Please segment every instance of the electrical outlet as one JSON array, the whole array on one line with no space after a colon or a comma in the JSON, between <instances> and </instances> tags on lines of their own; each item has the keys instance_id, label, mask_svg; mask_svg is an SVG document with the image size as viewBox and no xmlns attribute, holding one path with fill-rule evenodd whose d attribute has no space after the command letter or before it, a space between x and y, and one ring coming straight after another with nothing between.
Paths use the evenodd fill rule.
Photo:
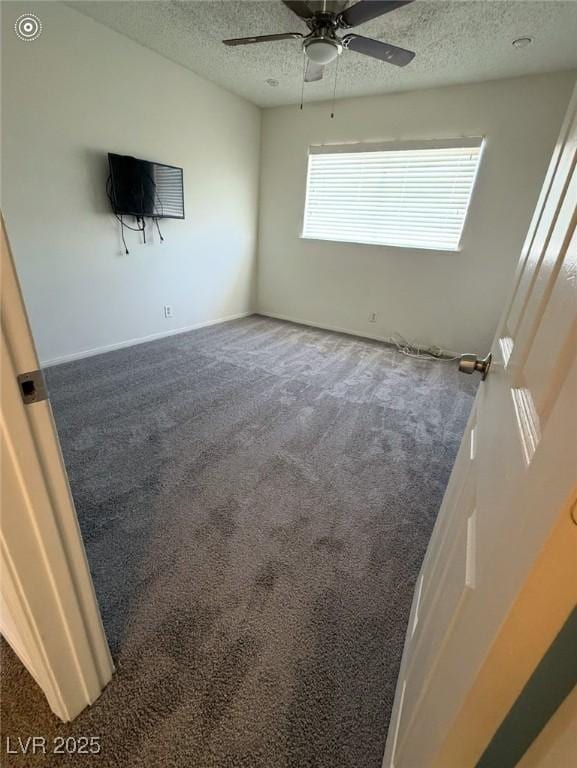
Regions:
<instances>
[{"instance_id":1,"label":"electrical outlet","mask_svg":"<svg viewBox=\"0 0 577 768\"><path fill-rule=\"evenodd\" d=\"M169 319L173 317L172 310L172 306L170 305L164 305L164 315L165 319Z\"/></svg>"},{"instance_id":2,"label":"electrical outlet","mask_svg":"<svg viewBox=\"0 0 577 768\"><path fill-rule=\"evenodd\" d=\"M370 312L368 320L372 323L376 323L377 319L377 314L374 312Z\"/></svg>"}]
</instances>

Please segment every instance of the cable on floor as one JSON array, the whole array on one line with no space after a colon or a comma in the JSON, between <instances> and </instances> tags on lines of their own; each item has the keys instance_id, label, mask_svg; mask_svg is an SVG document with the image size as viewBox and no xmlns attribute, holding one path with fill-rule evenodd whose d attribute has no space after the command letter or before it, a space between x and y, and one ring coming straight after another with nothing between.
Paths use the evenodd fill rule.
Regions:
<instances>
[{"instance_id":1,"label":"cable on floor","mask_svg":"<svg viewBox=\"0 0 577 768\"><path fill-rule=\"evenodd\" d=\"M453 353L435 346L430 346L426 347L407 341L400 333L394 333L387 341L394 345L399 352L409 357L425 360L434 360L444 362L451 362L459 359L459 355Z\"/></svg>"}]
</instances>

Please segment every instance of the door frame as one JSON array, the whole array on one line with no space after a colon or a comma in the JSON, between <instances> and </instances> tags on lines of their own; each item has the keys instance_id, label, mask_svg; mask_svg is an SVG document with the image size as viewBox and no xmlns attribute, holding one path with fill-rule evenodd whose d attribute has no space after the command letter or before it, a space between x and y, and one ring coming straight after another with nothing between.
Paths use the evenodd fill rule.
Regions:
<instances>
[{"instance_id":1,"label":"door frame","mask_svg":"<svg viewBox=\"0 0 577 768\"><path fill-rule=\"evenodd\" d=\"M49 399L24 404L18 381L18 375L39 370L39 364L3 219L0 235L2 280L1 291L1 347L2 403L0 413L0 433L2 444L2 516L0 522L0 631L43 691L53 712L63 721L72 720L87 706L94 702L112 677L114 668L105 634L63 461Z\"/></svg>"}]
</instances>

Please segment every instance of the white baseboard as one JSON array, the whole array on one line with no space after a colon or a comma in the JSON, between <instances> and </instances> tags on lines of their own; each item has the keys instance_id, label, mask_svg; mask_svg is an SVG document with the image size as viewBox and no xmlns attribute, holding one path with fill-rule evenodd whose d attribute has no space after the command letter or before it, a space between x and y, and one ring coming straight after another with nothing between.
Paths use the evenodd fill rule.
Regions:
<instances>
[{"instance_id":1,"label":"white baseboard","mask_svg":"<svg viewBox=\"0 0 577 768\"><path fill-rule=\"evenodd\" d=\"M294 317L265 311L258 309L253 314L272 318L321 329L340 333L360 338L364 338L380 342L389 346L397 348L398 346L393 337L388 337L357 330L353 330L343 327L317 323L312 321ZM455 359L461 353L442 348L445 357L439 357L438 360L446 361ZM423 358L427 360L432 358ZM414 343L409 340L410 344Z\"/></svg>"},{"instance_id":2,"label":"white baseboard","mask_svg":"<svg viewBox=\"0 0 577 768\"><path fill-rule=\"evenodd\" d=\"M142 337L126 340L112 344L68 354L54 358L40 361L41 367L48 367L101 354L119 349L133 346L163 338L184 333L206 327L242 318L255 314L253 311L248 311L215 319L176 329L161 332Z\"/></svg>"},{"instance_id":3,"label":"white baseboard","mask_svg":"<svg viewBox=\"0 0 577 768\"><path fill-rule=\"evenodd\" d=\"M320 329L332 331L361 338L365 338L392 345L391 339L387 337L372 334L357 330L353 330L328 324L321 324L308 320L261 310L255 310L254 314L295 323Z\"/></svg>"}]
</instances>

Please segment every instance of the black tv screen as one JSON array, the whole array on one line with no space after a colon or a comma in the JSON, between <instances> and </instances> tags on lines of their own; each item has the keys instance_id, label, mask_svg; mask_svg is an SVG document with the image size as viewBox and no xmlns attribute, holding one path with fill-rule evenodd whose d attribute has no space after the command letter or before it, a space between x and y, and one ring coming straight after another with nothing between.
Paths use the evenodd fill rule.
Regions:
<instances>
[{"instance_id":1,"label":"black tv screen","mask_svg":"<svg viewBox=\"0 0 577 768\"><path fill-rule=\"evenodd\" d=\"M148 217L157 218L184 218L183 179L183 172L181 168L121 155L108 153L110 173L110 198L114 212L118 215L130 215L140 218Z\"/></svg>"}]
</instances>

